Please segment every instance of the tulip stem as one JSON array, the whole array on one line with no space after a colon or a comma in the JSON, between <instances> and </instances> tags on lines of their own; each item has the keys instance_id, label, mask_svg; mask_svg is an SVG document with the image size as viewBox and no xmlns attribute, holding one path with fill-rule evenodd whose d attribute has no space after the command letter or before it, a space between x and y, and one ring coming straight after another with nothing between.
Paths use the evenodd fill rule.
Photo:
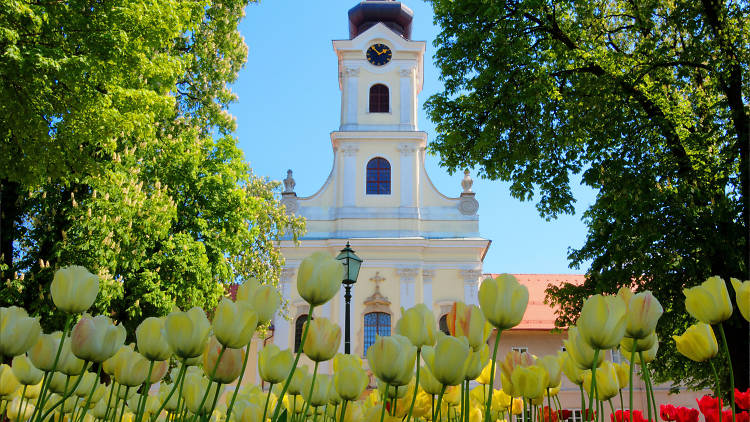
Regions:
<instances>
[{"instance_id":1,"label":"tulip stem","mask_svg":"<svg viewBox=\"0 0 750 422\"><path fill-rule=\"evenodd\" d=\"M49 376L45 378L46 384L43 383L42 389L40 393L39 401L35 410L35 413L32 417L42 415L44 405L47 399L46 394L53 375L57 367L63 346L64 341L70 329L70 325L74 316L73 314L66 316L63 330L53 364L52 369L48 372ZM36 414L37 409L40 413Z\"/></svg>"},{"instance_id":2,"label":"tulip stem","mask_svg":"<svg viewBox=\"0 0 750 422\"><path fill-rule=\"evenodd\" d=\"M439 419L441 408L442 399L447 386L443 385L441 389L441 391L438 397L438 400L434 415L432 420L434 421L439 420ZM382 422L382 418L381 417L381 422Z\"/></svg>"},{"instance_id":3,"label":"tulip stem","mask_svg":"<svg viewBox=\"0 0 750 422\"><path fill-rule=\"evenodd\" d=\"M182 380L184 377L186 366L184 360L183 360L177 377L174 381L173 386L161 405L157 411L152 417L152 421L154 421L165 407L171 398L178 386L180 387L180 393L178 397L178 405L182 395L181 390Z\"/></svg>"},{"instance_id":4,"label":"tulip stem","mask_svg":"<svg viewBox=\"0 0 750 422\"><path fill-rule=\"evenodd\" d=\"M303 407L303 410L302 415L306 415L306 413L310 406L310 401L311 401L315 383L315 378L316 378L319 362L315 361L314 368L311 380L310 389L308 397L305 399L305 403ZM280 395L281 398L284 395ZM304 395L303 398L304 400Z\"/></svg>"},{"instance_id":5,"label":"tulip stem","mask_svg":"<svg viewBox=\"0 0 750 422\"><path fill-rule=\"evenodd\" d=\"M395 416L396 409L398 397L398 386L395 386L394 398L392 398L391 403L392 404L391 409L390 415L393 416Z\"/></svg>"},{"instance_id":6,"label":"tulip stem","mask_svg":"<svg viewBox=\"0 0 750 422\"><path fill-rule=\"evenodd\" d=\"M42 420L46 419L53 410L58 406L64 403L65 400L71 396L71 395L78 387L83 378L83 377L88 365L88 361L84 361L82 366L82 370L77 379L74 385L73 385L68 392L68 383L70 376L67 377L62 398L48 409L42 416L41 419Z\"/></svg>"},{"instance_id":7,"label":"tulip stem","mask_svg":"<svg viewBox=\"0 0 750 422\"><path fill-rule=\"evenodd\" d=\"M251 340L247 343L246 348L247 349L244 357L241 371L229 405L226 415L226 420L229 421L234 405L237 396L242 382L248 361L250 353L249 353L252 341L252 337Z\"/></svg>"},{"instance_id":8,"label":"tulip stem","mask_svg":"<svg viewBox=\"0 0 750 422\"><path fill-rule=\"evenodd\" d=\"M117 391L115 394L115 402L113 407L114 411L114 415L110 415L110 402L108 402L108 406L105 415L104 421L109 422L109 417L112 416L112 420L116 419L117 410L116 410L119 403L119 393L122 385L115 382L113 377L112 380L112 389L110 393L110 398L114 389L114 384L117 384Z\"/></svg>"},{"instance_id":9,"label":"tulip stem","mask_svg":"<svg viewBox=\"0 0 750 422\"><path fill-rule=\"evenodd\" d=\"M598 363L598 357L601 349L596 348L594 354L593 364L591 370L591 385L589 395L589 407L591 407L594 402L594 393L596 389L596 378L595 374Z\"/></svg>"},{"instance_id":10,"label":"tulip stem","mask_svg":"<svg viewBox=\"0 0 750 422\"><path fill-rule=\"evenodd\" d=\"M588 418L587 420L586 407L585 396L582 384L578 386L580 391L581 397L581 404L582 420L587 422Z\"/></svg>"},{"instance_id":11,"label":"tulip stem","mask_svg":"<svg viewBox=\"0 0 750 422\"><path fill-rule=\"evenodd\" d=\"M345 415L347 404L348 401L344 399L342 404L342 408L341 413L339 418L339 422L344 422L345 418ZM334 413L334 417L335 419L335 415Z\"/></svg>"},{"instance_id":12,"label":"tulip stem","mask_svg":"<svg viewBox=\"0 0 750 422\"><path fill-rule=\"evenodd\" d=\"M151 386L151 382L150 381L153 368L155 361L151 360L150 362L148 371L144 386L145 386L141 394L136 411L136 417L135 422L141 422L145 408L145 403L149 391Z\"/></svg>"},{"instance_id":13,"label":"tulip stem","mask_svg":"<svg viewBox=\"0 0 750 422\"><path fill-rule=\"evenodd\" d=\"M463 417L464 421L469 422L469 417L468 419L469 413L469 380L465 380L465 398L464 400L465 412L463 408L462 411L462 415L466 415Z\"/></svg>"},{"instance_id":14,"label":"tulip stem","mask_svg":"<svg viewBox=\"0 0 750 422\"><path fill-rule=\"evenodd\" d=\"M720 335L722 339L723 346L726 353L729 372L730 386L730 402L732 414L732 421L736 422L735 405L735 398L734 391L735 389L732 363L725 334L723 327L723 323L719 323L718 326Z\"/></svg>"},{"instance_id":15,"label":"tulip stem","mask_svg":"<svg viewBox=\"0 0 750 422\"><path fill-rule=\"evenodd\" d=\"M201 401L198 407L198 411L194 417L192 418L192 422L195 422L199 415L205 403L210 392L210 389L214 378L222 357L226 349L226 345L222 345L218 356L216 362L213 367L209 379L208 387L204 393ZM217 381L217 392L219 384Z\"/></svg>"},{"instance_id":16,"label":"tulip stem","mask_svg":"<svg viewBox=\"0 0 750 422\"><path fill-rule=\"evenodd\" d=\"M652 411L652 404L655 410L655 403L653 403L653 394L651 391L652 386L651 384L649 370L648 372L646 361L645 363L643 352L639 350L639 356L641 367L646 384L647 405L648 415L648 420L651 421Z\"/></svg>"},{"instance_id":17,"label":"tulip stem","mask_svg":"<svg viewBox=\"0 0 750 422\"><path fill-rule=\"evenodd\" d=\"M490 381L489 386L490 389L488 394L484 421L489 422L490 420L491 404L492 404L494 384L494 380L496 361L498 346L502 330L498 329L494 346L491 365ZM512 401L511 406L512 408Z\"/></svg>"},{"instance_id":18,"label":"tulip stem","mask_svg":"<svg viewBox=\"0 0 750 422\"><path fill-rule=\"evenodd\" d=\"M124 410L127 400L128 395L130 388L129 386L126 386L124 397L122 402L120 414L119 418L119 422L123 422L122 421L124 414Z\"/></svg>"},{"instance_id":19,"label":"tulip stem","mask_svg":"<svg viewBox=\"0 0 750 422\"><path fill-rule=\"evenodd\" d=\"M218 398L220 394L221 390L222 383L217 381L217 385L212 404L210 410L207 415L207 419L208 421L211 417L218 401ZM209 388L210 390L210 386L209 384ZM269 391L270 393L270 388Z\"/></svg>"},{"instance_id":20,"label":"tulip stem","mask_svg":"<svg viewBox=\"0 0 750 422\"><path fill-rule=\"evenodd\" d=\"M431 394L431 415L434 420L435 410L435 395L433 394Z\"/></svg>"},{"instance_id":21,"label":"tulip stem","mask_svg":"<svg viewBox=\"0 0 750 422\"><path fill-rule=\"evenodd\" d=\"M618 391L621 404L621 410L625 411L624 410L624 404L622 392L622 389L619 389Z\"/></svg>"},{"instance_id":22,"label":"tulip stem","mask_svg":"<svg viewBox=\"0 0 750 422\"><path fill-rule=\"evenodd\" d=\"M389 385L386 382L385 389L386 393L384 399L383 397L381 408L382 406L381 413L380 422L383 422L385 414L386 404L386 400L387 398Z\"/></svg>"},{"instance_id":23,"label":"tulip stem","mask_svg":"<svg viewBox=\"0 0 750 422\"><path fill-rule=\"evenodd\" d=\"M709 359L709 363L713 371L716 382L716 387L714 391L714 395L719 399L721 398L720 381L720 379L713 363Z\"/></svg>"},{"instance_id":24,"label":"tulip stem","mask_svg":"<svg viewBox=\"0 0 750 422\"><path fill-rule=\"evenodd\" d=\"M102 367L101 362L98 367L95 379L92 385L92 387L84 404L83 409L88 409L90 403L92 398L95 391L98 386L99 381ZM80 421L82 422L86 413L84 412L81 413Z\"/></svg>"},{"instance_id":25,"label":"tulip stem","mask_svg":"<svg viewBox=\"0 0 750 422\"><path fill-rule=\"evenodd\" d=\"M309 310L300 343L300 348L297 351L296 357L291 370L289 374L279 395L279 397L283 397L287 390L291 381L293 375L296 369L302 351L302 347L301 347L304 343L309 329L309 325L315 306L311 305ZM275 422L278 416L281 407L282 401L278 400L272 417L270 421ZM229 420L229 414L228 412L226 419Z\"/></svg>"},{"instance_id":26,"label":"tulip stem","mask_svg":"<svg viewBox=\"0 0 750 422\"><path fill-rule=\"evenodd\" d=\"M270 400L270 397L273 385L275 384L271 383L270 383L268 392L264 407L264 409L262 421L265 421L266 419L268 404Z\"/></svg>"},{"instance_id":27,"label":"tulip stem","mask_svg":"<svg viewBox=\"0 0 750 422\"><path fill-rule=\"evenodd\" d=\"M414 393L412 399L407 416L406 422L410 422L417 395L419 388L420 366L420 359L421 347L417 347L416 364L416 376Z\"/></svg>"},{"instance_id":28,"label":"tulip stem","mask_svg":"<svg viewBox=\"0 0 750 422\"><path fill-rule=\"evenodd\" d=\"M631 352L630 366L629 389L629 409L630 411L628 416L629 422L632 422L633 418L633 384L635 361L635 357L636 351L634 346Z\"/></svg>"}]
</instances>

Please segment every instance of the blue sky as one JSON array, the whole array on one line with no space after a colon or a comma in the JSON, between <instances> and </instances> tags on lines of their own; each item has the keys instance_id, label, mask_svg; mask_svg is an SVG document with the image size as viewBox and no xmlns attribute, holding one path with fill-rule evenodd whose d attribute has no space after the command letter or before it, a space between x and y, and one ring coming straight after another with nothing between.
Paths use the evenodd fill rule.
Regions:
<instances>
[{"instance_id":1,"label":"blue sky","mask_svg":"<svg viewBox=\"0 0 750 422\"><path fill-rule=\"evenodd\" d=\"M331 169L333 158L329 134L338 128L340 121L340 95L337 76L337 61L331 40L348 38L347 11L358 2L351 0L302 1L298 0L269 0L248 6L240 29L249 48L248 60L233 88L240 100L229 109L237 119L239 145L257 175L281 181L289 168L294 171L298 196L309 196L323 185ZM473 171L474 187L480 206L480 234L493 241L484 263L484 272L537 273L583 273L588 268L568 269L568 249L582 247L587 230L581 220L581 214L594 200L595 192L585 187L575 186L577 214L548 222L539 216L533 202L520 202L510 196L507 183L479 179ZM442 88L432 57L435 51L432 41L438 33L429 4L419 0L408 0L404 2L415 12L412 39L427 41L424 86L419 98L419 129L428 132L428 140L434 139L435 132L422 107L425 100ZM448 175L447 171L439 166L439 157L428 155L426 159L427 172L437 188L448 196L459 196L462 174Z\"/></svg>"}]
</instances>

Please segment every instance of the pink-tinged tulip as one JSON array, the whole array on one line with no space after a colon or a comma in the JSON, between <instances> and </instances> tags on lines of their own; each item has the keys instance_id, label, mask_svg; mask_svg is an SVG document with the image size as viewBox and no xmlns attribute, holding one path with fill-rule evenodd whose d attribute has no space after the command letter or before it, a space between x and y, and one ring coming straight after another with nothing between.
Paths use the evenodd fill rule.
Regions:
<instances>
[{"instance_id":1,"label":"pink-tinged tulip","mask_svg":"<svg viewBox=\"0 0 750 422\"><path fill-rule=\"evenodd\" d=\"M123 345L126 337L126 329L121 325L114 325L108 317L103 315L99 315L95 317L85 314L73 328L71 336L71 349L74 355L83 360L100 363L113 356L118 349Z\"/></svg>"},{"instance_id":2,"label":"pink-tinged tulip","mask_svg":"<svg viewBox=\"0 0 750 422\"><path fill-rule=\"evenodd\" d=\"M683 290L685 297L685 306L688 313L699 321L710 325L717 324L726 320L732 315L732 306L726 285L723 279L717 276L712 276L700 285Z\"/></svg>"},{"instance_id":3,"label":"pink-tinged tulip","mask_svg":"<svg viewBox=\"0 0 750 422\"><path fill-rule=\"evenodd\" d=\"M25 309L14 306L9 307L0 307L0 362L2 357L11 358L26 353L36 342L41 332L41 328L38 318L29 317Z\"/></svg>"},{"instance_id":4,"label":"pink-tinged tulip","mask_svg":"<svg viewBox=\"0 0 750 422\"><path fill-rule=\"evenodd\" d=\"M707 324L701 322L691 326L680 336L673 336L678 352L692 360L698 362L706 361L714 357L718 354L718 344L712 328Z\"/></svg>"},{"instance_id":5,"label":"pink-tinged tulip","mask_svg":"<svg viewBox=\"0 0 750 422\"><path fill-rule=\"evenodd\" d=\"M264 324L270 322L273 318L281 303L281 296L277 289L273 285L264 284L257 288L253 297L250 301L251 307L258 313L258 320L260 324Z\"/></svg>"},{"instance_id":6,"label":"pink-tinged tulip","mask_svg":"<svg viewBox=\"0 0 750 422\"><path fill-rule=\"evenodd\" d=\"M585 300L581 312L576 325L582 338L594 349L611 349L615 347L619 344L625 333L626 325L626 306L620 297L614 296L605 296L596 294L591 296Z\"/></svg>"},{"instance_id":7,"label":"pink-tinged tulip","mask_svg":"<svg viewBox=\"0 0 750 422\"><path fill-rule=\"evenodd\" d=\"M547 387L553 388L558 386L561 382L561 373L562 371L560 361L560 357L557 355L547 355L537 360L537 365L541 366L547 371L549 383Z\"/></svg>"},{"instance_id":8,"label":"pink-tinged tulip","mask_svg":"<svg viewBox=\"0 0 750 422\"><path fill-rule=\"evenodd\" d=\"M310 321L307 335L303 347L304 353L312 360L317 362L326 361L333 357L338 349L341 341L341 328L336 324L325 318L317 318Z\"/></svg>"},{"instance_id":9,"label":"pink-tinged tulip","mask_svg":"<svg viewBox=\"0 0 750 422\"><path fill-rule=\"evenodd\" d=\"M502 274L494 279L487 279L482 282L479 291L478 298L481 309L487 319L492 325L501 330L512 328L520 323L527 307L529 294L526 286L521 285L513 275L507 274Z\"/></svg>"},{"instance_id":10,"label":"pink-tinged tulip","mask_svg":"<svg viewBox=\"0 0 750 422\"><path fill-rule=\"evenodd\" d=\"M632 338L637 339L645 338L655 330L657 322L663 313L663 308L659 302L650 291L645 291L634 294L628 303L626 318L627 322L626 326L625 335Z\"/></svg>"},{"instance_id":11,"label":"pink-tinged tulip","mask_svg":"<svg viewBox=\"0 0 750 422\"><path fill-rule=\"evenodd\" d=\"M51 286L51 295L56 307L65 312L74 314L88 310L93 304L96 299L99 288L98 276L91 273L84 267L80 266L69 266L56 271Z\"/></svg>"},{"instance_id":12,"label":"pink-tinged tulip","mask_svg":"<svg viewBox=\"0 0 750 422\"><path fill-rule=\"evenodd\" d=\"M113 356L102 363L102 368L104 372L111 376L114 376L115 370L121 358L126 355L127 352L134 350L134 344L130 344L121 346Z\"/></svg>"},{"instance_id":13,"label":"pink-tinged tulip","mask_svg":"<svg viewBox=\"0 0 750 422\"><path fill-rule=\"evenodd\" d=\"M236 349L226 348L217 365L217 361L222 348L222 345L212 336L206 349L203 355L203 365L204 371L207 377L212 380L223 384L227 384L235 380L240 374L244 357L244 353L242 349Z\"/></svg>"},{"instance_id":14,"label":"pink-tinged tulip","mask_svg":"<svg viewBox=\"0 0 750 422\"><path fill-rule=\"evenodd\" d=\"M462 302L455 302L447 316L446 321L451 335L458 337L466 337L471 348L477 350L486 343L492 328L479 307L474 305L467 305Z\"/></svg>"},{"instance_id":15,"label":"pink-tinged tulip","mask_svg":"<svg viewBox=\"0 0 750 422\"><path fill-rule=\"evenodd\" d=\"M402 309L402 315L396 325L396 333L409 338L413 345L420 349L423 346L431 346L435 344L436 324L433 312L425 304L419 304L407 310Z\"/></svg>"},{"instance_id":16,"label":"pink-tinged tulip","mask_svg":"<svg viewBox=\"0 0 750 422\"><path fill-rule=\"evenodd\" d=\"M127 387L135 387L139 386L145 382L148 374L149 362L145 357L129 348L124 348L115 368L114 375L115 381Z\"/></svg>"},{"instance_id":17,"label":"pink-tinged tulip","mask_svg":"<svg viewBox=\"0 0 750 422\"><path fill-rule=\"evenodd\" d=\"M746 280L743 282L735 278L731 278L730 280L732 284L735 291L737 307L739 308L741 314L746 320L750 321L750 280Z\"/></svg>"},{"instance_id":18,"label":"pink-tinged tulip","mask_svg":"<svg viewBox=\"0 0 750 422\"><path fill-rule=\"evenodd\" d=\"M344 271L343 265L326 252L315 252L303 260L298 269L297 284L297 290L301 297L312 306L317 306L326 303L338 293L343 279Z\"/></svg>"}]
</instances>

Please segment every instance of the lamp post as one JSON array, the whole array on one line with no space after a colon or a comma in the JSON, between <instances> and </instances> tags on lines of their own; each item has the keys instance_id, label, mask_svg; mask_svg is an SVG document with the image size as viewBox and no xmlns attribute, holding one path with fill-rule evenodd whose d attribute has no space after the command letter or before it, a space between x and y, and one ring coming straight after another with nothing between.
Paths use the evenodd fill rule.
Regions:
<instances>
[{"instance_id":1,"label":"lamp post","mask_svg":"<svg viewBox=\"0 0 750 422\"><path fill-rule=\"evenodd\" d=\"M362 259L357 256L351 248L348 241L346 245L340 252L336 259L341 261L345 269L343 283L345 287L345 353L350 354L350 312L351 290L352 285L356 282L362 261Z\"/></svg>"}]
</instances>

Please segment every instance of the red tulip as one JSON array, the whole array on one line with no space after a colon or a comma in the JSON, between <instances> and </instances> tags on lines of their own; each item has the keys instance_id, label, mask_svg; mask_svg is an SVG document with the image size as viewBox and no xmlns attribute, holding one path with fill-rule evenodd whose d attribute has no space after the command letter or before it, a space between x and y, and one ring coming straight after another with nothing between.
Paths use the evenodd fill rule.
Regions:
<instances>
[{"instance_id":1,"label":"red tulip","mask_svg":"<svg viewBox=\"0 0 750 422\"><path fill-rule=\"evenodd\" d=\"M558 417L557 412L552 413L550 408L548 406L544 406L542 413L538 415L538 420L541 422L556 422L558 421Z\"/></svg>"},{"instance_id":2,"label":"red tulip","mask_svg":"<svg viewBox=\"0 0 750 422\"><path fill-rule=\"evenodd\" d=\"M745 412L740 412L736 413L736 421L739 422L750 422L750 412L744 411Z\"/></svg>"},{"instance_id":3,"label":"red tulip","mask_svg":"<svg viewBox=\"0 0 750 422\"><path fill-rule=\"evenodd\" d=\"M676 422L698 422L700 412L697 409L684 407L678 407L676 415Z\"/></svg>"},{"instance_id":4,"label":"red tulip","mask_svg":"<svg viewBox=\"0 0 750 422\"><path fill-rule=\"evenodd\" d=\"M558 412L559 414L559 419L562 420L566 420L572 417L572 411L571 411L567 409L563 409Z\"/></svg>"},{"instance_id":5,"label":"red tulip","mask_svg":"<svg viewBox=\"0 0 750 422\"><path fill-rule=\"evenodd\" d=\"M677 410L675 406L670 404L664 405L663 403L660 407L660 416L663 421L675 421L677 417Z\"/></svg>"},{"instance_id":6,"label":"red tulip","mask_svg":"<svg viewBox=\"0 0 750 422\"><path fill-rule=\"evenodd\" d=\"M750 410L750 388L743 393L742 393L737 389L735 387L735 404L739 409Z\"/></svg>"},{"instance_id":7,"label":"red tulip","mask_svg":"<svg viewBox=\"0 0 750 422\"><path fill-rule=\"evenodd\" d=\"M708 395L704 395L701 399L696 399L701 413L703 414L707 422L722 422L719 416L724 403L719 399Z\"/></svg>"}]
</instances>

